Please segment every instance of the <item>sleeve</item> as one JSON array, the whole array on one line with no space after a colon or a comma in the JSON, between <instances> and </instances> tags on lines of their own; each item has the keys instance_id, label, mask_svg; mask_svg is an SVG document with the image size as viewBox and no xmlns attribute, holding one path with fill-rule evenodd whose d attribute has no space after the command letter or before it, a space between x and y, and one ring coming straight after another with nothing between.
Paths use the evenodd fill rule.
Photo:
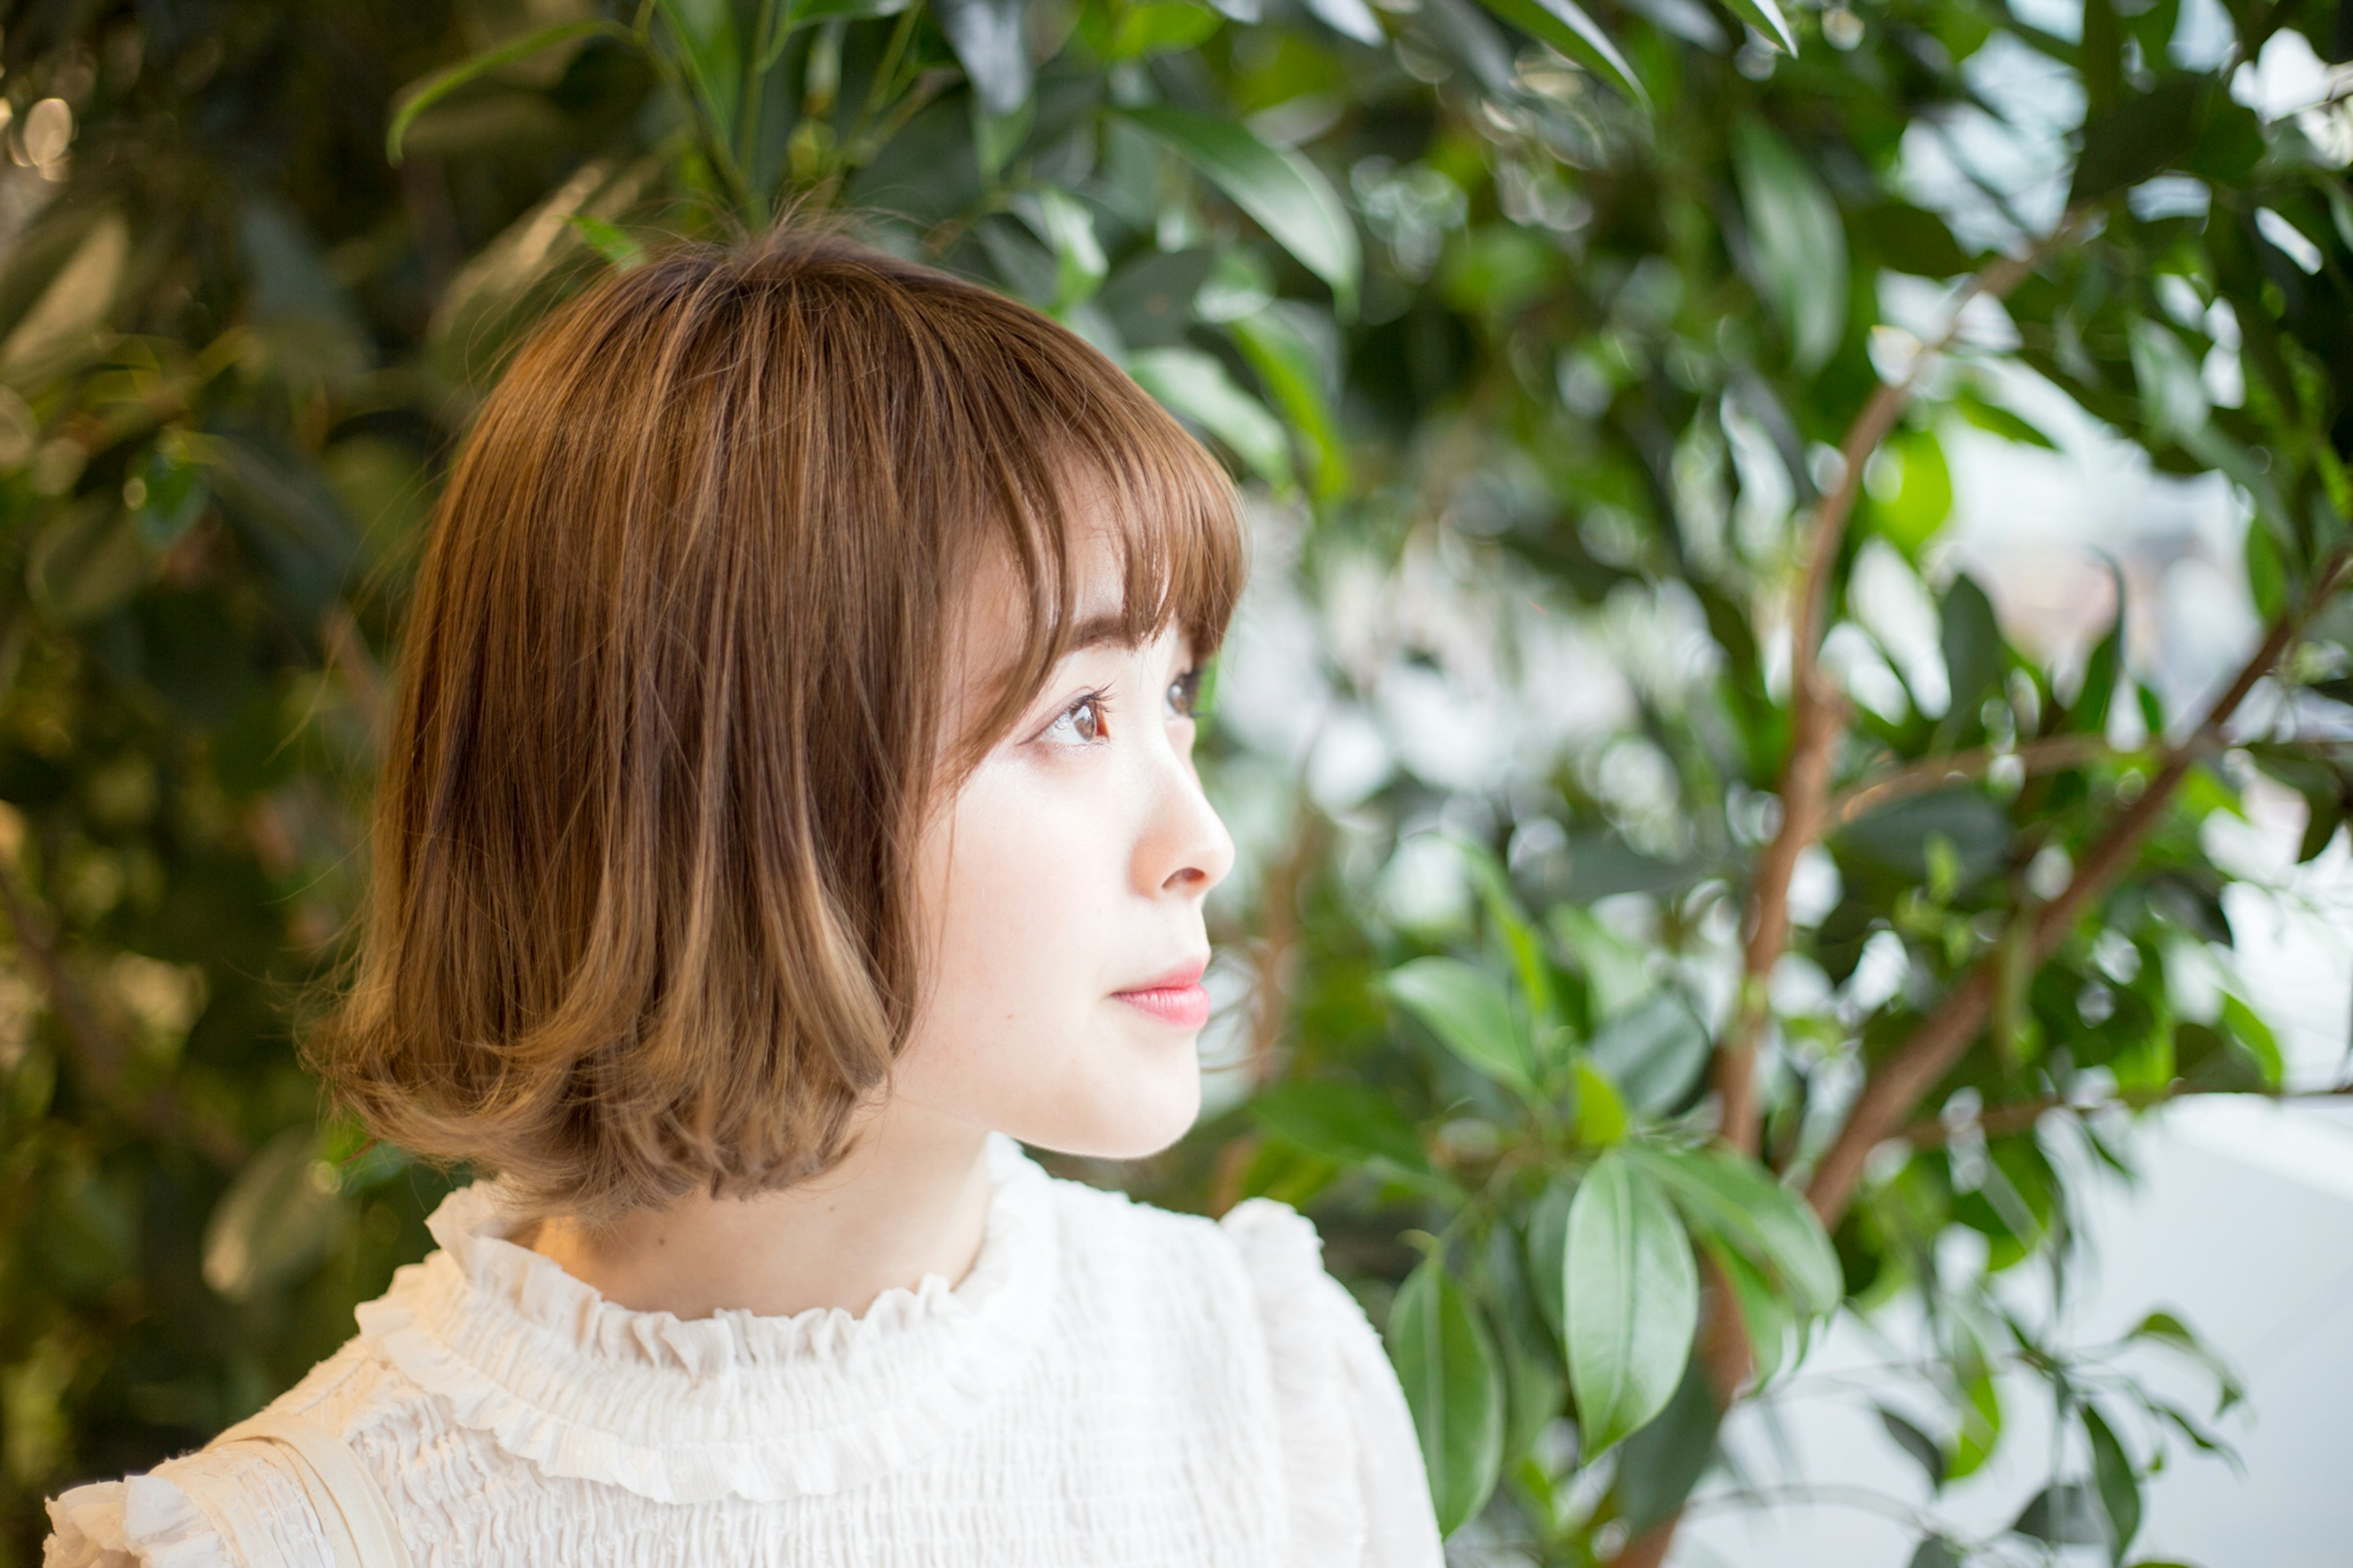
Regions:
<instances>
[{"instance_id":1,"label":"sleeve","mask_svg":"<svg viewBox=\"0 0 2353 1568\"><path fill-rule=\"evenodd\" d=\"M1352 1294L1322 1267L1322 1242L1312 1220L1281 1201L1255 1196L1234 1205L1219 1222L1238 1247L1256 1289L1282 1417L1294 1539L1293 1568L1442 1568L1444 1558L1419 1443L1401 1387L1377 1331Z\"/></svg>"},{"instance_id":2,"label":"sleeve","mask_svg":"<svg viewBox=\"0 0 2353 1568\"><path fill-rule=\"evenodd\" d=\"M1323 1276L1347 1384L1347 1402L1358 1440L1358 1470L1367 1510L1371 1550L1366 1558L1367 1568L1424 1568L1443 1563L1443 1552L1420 1441L1397 1374L1379 1337L1355 1298L1327 1274Z\"/></svg>"},{"instance_id":3,"label":"sleeve","mask_svg":"<svg viewBox=\"0 0 2353 1568\"><path fill-rule=\"evenodd\" d=\"M74 1487L46 1503L52 1531L44 1544L42 1568L304 1568L332 1561L332 1549L297 1479L263 1455L235 1446L202 1450L164 1463L143 1474Z\"/></svg>"}]
</instances>

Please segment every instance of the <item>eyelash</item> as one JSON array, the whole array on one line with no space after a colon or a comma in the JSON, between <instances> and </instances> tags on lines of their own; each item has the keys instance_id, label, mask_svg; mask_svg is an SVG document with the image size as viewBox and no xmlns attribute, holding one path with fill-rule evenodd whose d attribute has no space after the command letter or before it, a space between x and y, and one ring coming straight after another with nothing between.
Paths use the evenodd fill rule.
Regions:
<instances>
[{"instance_id":1,"label":"eyelash","mask_svg":"<svg viewBox=\"0 0 2353 1568\"><path fill-rule=\"evenodd\" d=\"M1098 710L1098 732L1113 710L1108 689L1095 689L1081 694L1057 716L1048 728L1048 733L1091 704ZM1197 666L1183 672L1169 683L1172 688L1181 689L1184 694L1183 705L1178 716L1190 719L1197 717L1198 692L1204 671L1203 667Z\"/></svg>"}]
</instances>

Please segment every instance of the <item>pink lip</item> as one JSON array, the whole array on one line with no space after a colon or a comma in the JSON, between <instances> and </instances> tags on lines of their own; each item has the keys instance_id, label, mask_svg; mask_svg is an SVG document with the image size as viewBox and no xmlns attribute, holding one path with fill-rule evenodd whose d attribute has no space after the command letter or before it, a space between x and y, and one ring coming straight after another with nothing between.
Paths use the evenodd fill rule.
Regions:
<instances>
[{"instance_id":1,"label":"pink lip","mask_svg":"<svg viewBox=\"0 0 2353 1568\"><path fill-rule=\"evenodd\" d=\"M1199 980L1207 966L1207 959L1194 960L1150 981L1144 986L1113 994L1119 999L1168 1023L1186 1029L1198 1029L1205 1026L1210 1014L1210 998Z\"/></svg>"}]
</instances>

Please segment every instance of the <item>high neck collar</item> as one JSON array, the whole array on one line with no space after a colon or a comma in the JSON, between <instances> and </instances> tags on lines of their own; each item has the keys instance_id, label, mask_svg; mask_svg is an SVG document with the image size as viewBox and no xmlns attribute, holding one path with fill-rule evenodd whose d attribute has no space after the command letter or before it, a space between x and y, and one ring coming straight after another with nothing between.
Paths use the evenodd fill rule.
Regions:
<instances>
[{"instance_id":1,"label":"high neck collar","mask_svg":"<svg viewBox=\"0 0 2353 1568\"><path fill-rule=\"evenodd\" d=\"M502 1184L485 1181L449 1194L427 1221L439 1250L397 1271L386 1295L356 1310L363 1338L423 1387L449 1400L456 1418L551 1474L608 1481L658 1500L694 1501L732 1494L755 1500L843 1489L907 1463L952 1436L1020 1371L1041 1332L1059 1272L1059 1243L1050 1209L1050 1177L1008 1135L991 1131L986 1148L992 1190L979 1254L960 1283L929 1272L914 1286L884 1289L861 1314L825 1306L782 1317L729 1309L698 1320L621 1307L545 1257L507 1239L522 1219Z\"/></svg>"}]
</instances>

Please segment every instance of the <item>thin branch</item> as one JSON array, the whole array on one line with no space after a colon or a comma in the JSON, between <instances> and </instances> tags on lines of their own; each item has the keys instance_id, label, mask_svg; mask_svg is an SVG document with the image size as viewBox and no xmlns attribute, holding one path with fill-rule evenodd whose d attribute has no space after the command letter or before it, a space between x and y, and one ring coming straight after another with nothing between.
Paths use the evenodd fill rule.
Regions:
<instances>
[{"instance_id":1,"label":"thin branch","mask_svg":"<svg viewBox=\"0 0 2353 1568\"><path fill-rule=\"evenodd\" d=\"M2342 587L2353 559L2341 551L2326 564L2303 605L2282 615L2191 736L2159 753L2165 760L2142 791L2119 815L2080 862L2065 889L2035 913L2028 941L2028 964L2038 967L2059 947L2090 902L2105 895L2133 864L2146 837L2157 826L2196 758L2222 742L2225 726L2255 685L2275 667L2306 622ZM1817 1167L1807 1195L1826 1225L1834 1225L1851 1202L1867 1156L1881 1142L1900 1132L1913 1110L1967 1050L1989 1015L1995 990L1994 957L1981 961L1954 987L1937 1011L1870 1078Z\"/></svg>"},{"instance_id":2,"label":"thin branch","mask_svg":"<svg viewBox=\"0 0 2353 1568\"><path fill-rule=\"evenodd\" d=\"M2063 1110L2086 1115L2107 1110L2143 1110L2189 1097L2224 1094L2285 1101L2353 1097L2353 1082L2310 1089L2235 1089L2177 1082L2160 1089L2125 1091L2096 1101L2076 1101L2054 1095L1994 1107L1957 1126L1935 1117L1916 1121L1901 1134L1917 1148L1938 1147L1971 1130L1989 1139L2031 1129L2047 1111Z\"/></svg>"},{"instance_id":3,"label":"thin branch","mask_svg":"<svg viewBox=\"0 0 2353 1568\"><path fill-rule=\"evenodd\" d=\"M1846 726L1841 700L1819 669L1818 650L1829 587L1868 463L1911 400L1926 368L1958 338L1969 304L1980 297L2000 300L2015 289L2052 250L2070 238L2085 214L2079 208L2022 256L1996 260L1971 278L1954 300L1947 328L1934 342L1922 346L1898 381L1880 384L1844 437L1839 480L1816 506L1802 580L1790 615L1791 741L1778 788L1782 819L1757 861L1749 896L1741 984L1733 1026L1714 1063L1721 1130L1734 1146L1753 1156L1761 1139L1761 1108L1755 1083L1755 1058L1769 1019L1768 978L1787 948L1789 931L1788 889L1798 858L1820 836L1827 817L1831 769Z\"/></svg>"},{"instance_id":4,"label":"thin branch","mask_svg":"<svg viewBox=\"0 0 2353 1568\"><path fill-rule=\"evenodd\" d=\"M2015 758L2026 775L2081 767L2098 761L2136 754L2119 752L2099 735L2057 735L2029 742L2011 749L1984 748L1923 759L1840 793L1831 802L1829 815L1833 824L1841 826L1886 805L1951 784L1982 777L2002 760Z\"/></svg>"},{"instance_id":5,"label":"thin branch","mask_svg":"<svg viewBox=\"0 0 2353 1568\"><path fill-rule=\"evenodd\" d=\"M1954 300L1946 331L1916 353L1899 381L1878 386L1845 437L1839 481L1816 505L1803 577L1791 613L1791 740L1779 784L1780 821L1757 864L1748 899L1741 982L1731 1027L1713 1062L1720 1129L1731 1144L1753 1157L1762 1145L1762 1112L1756 1082L1756 1058L1770 1016L1768 980L1787 948L1790 929L1788 890L1799 856L1821 837L1831 809L1830 776L1848 716L1843 699L1820 669L1817 656L1829 586L1870 458L1891 432L1927 368L1959 337L1968 306L1978 298L2004 299L2052 251L2072 237L2088 212L2081 207L2066 213L2052 232L2021 256L2000 259L1973 276ZM1725 1406L1747 1379L1751 1350L1727 1291L1712 1291L1700 1339L1713 1387ZM1613 1560L1612 1568L1655 1568L1664 1561L1679 1522L1677 1512L1633 1541Z\"/></svg>"}]
</instances>

